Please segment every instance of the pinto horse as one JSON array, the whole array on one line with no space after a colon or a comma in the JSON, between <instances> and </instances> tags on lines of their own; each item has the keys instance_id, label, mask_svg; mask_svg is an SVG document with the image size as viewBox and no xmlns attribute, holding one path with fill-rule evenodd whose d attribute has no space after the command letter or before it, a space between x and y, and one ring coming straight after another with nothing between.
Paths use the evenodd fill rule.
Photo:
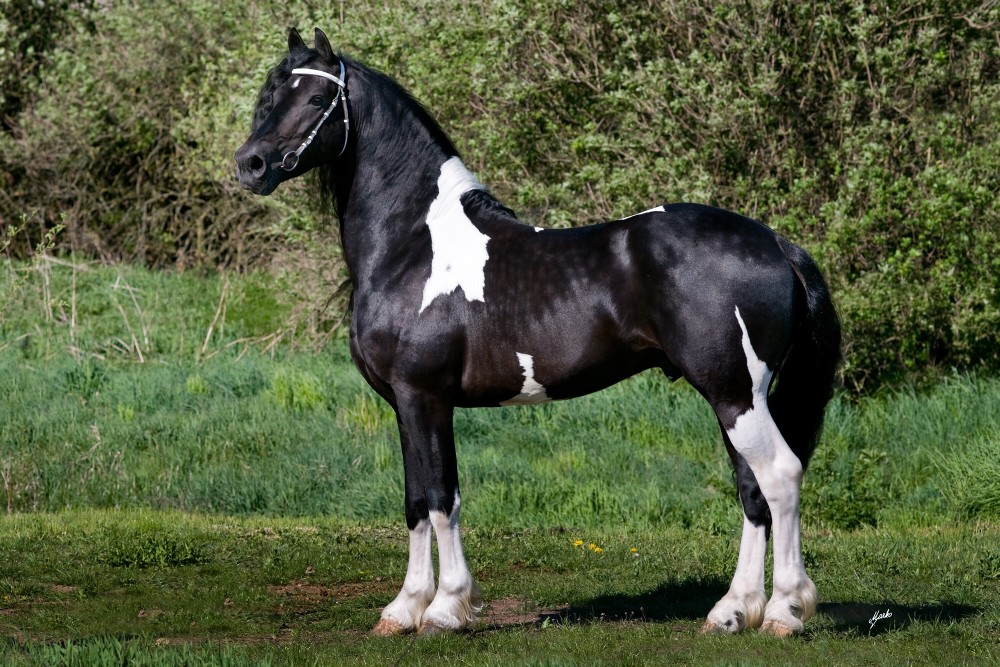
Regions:
<instances>
[{"instance_id":1,"label":"pinto horse","mask_svg":"<svg viewBox=\"0 0 1000 667\"><path fill-rule=\"evenodd\" d=\"M462 551L459 526L460 497L453 427L454 408L532 404L587 395L649 368L659 368L671 379L685 378L712 405L734 467L744 518L738 562L729 592L709 612L704 631L734 633L751 627L780 637L799 632L816 607L816 588L805 572L800 543L799 496L802 474L816 444L840 357L840 326L826 284L811 257L761 223L724 210L696 204L662 205L621 220L569 229L544 229L523 224L466 169L455 147L431 115L392 79L336 53L318 28L311 49L294 28L288 34L288 52L270 72L257 98L250 136L236 154L238 179L246 190L267 196L282 182L318 168L322 188L335 204L352 287L350 350L359 372L396 413L403 455L409 561L401 592L382 612L375 634L454 632L472 624L483 603ZM773 530L773 596L765 597L765 556ZM437 537L440 575L435 587L431 530Z\"/></svg>"}]
</instances>

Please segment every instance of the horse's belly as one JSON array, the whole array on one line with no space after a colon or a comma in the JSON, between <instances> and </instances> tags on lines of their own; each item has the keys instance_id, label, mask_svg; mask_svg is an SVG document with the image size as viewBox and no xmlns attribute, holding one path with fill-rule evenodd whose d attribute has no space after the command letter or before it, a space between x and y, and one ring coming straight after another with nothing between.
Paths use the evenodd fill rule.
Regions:
<instances>
[{"instance_id":1,"label":"horse's belly","mask_svg":"<svg viewBox=\"0 0 1000 667\"><path fill-rule=\"evenodd\" d=\"M633 350L619 347L594 351L549 350L507 351L504 346L499 346L471 361L463 376L464 404L471 406L502 405L529 405L577 397L598 391L648 368L667 366L666 358L659 349Z\"/></svg>"}]
</instances>

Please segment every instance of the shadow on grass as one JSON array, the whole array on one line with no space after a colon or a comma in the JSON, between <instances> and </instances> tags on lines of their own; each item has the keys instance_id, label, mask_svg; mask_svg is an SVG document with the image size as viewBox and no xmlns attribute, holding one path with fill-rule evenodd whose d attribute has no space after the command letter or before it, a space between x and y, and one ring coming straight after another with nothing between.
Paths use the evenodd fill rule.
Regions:
<instances>
[{"instance_id":1,"label":"shadow on grass","mask_svg":"<svg viewBox=\"0 0 1000 667\"><path fill-rule=\"evenodd\" d=\"M613 594L599 596L568 608L563 616L566 622L586 622L594 620L621 621L634 620L659 622L673 620L695 620L704 619L717 601L728 591L730 581L719 578L704 580L688 580L662 584L655 589L636 595Z\"/></svg>"},{"instance_id":2,"label":"shadow on grass","mask_svg":"<svg viewBox=\"0 0 1000 667\"><path fill-rule=\"evenodd\" d=\"M516 614L489 614L486 619L488 625L484 630L488 631L514 627L538 626L547 622L565 624L585 624L595 622L609 622L632 621L646 622L687 621L703 619L718 599L728 590L729 582L721 579L712 579L705 581L689 581L665 583L655 589L636 595L604 595L576 604L551 609L531 610L521 607Z\"/></svg>"},{"instance_id":3,"label":"shadow on grass","mask_svg":"<svg viewBox=\"0 0 1000 667\"><path fill-rule=\"evenodd\" d=\"M634 595L618 594L604 595L569 606L531 611L522 607L520 615L493 619L484 630L498 630L503 628L537 626L547 623L572 624L586 624L596 622L687 622L704 620L714 605L728 591L729 581L720 578L665 583L652 590ZM861 602L832 602L819 604L817 611L819 617L806 626L807 638L812 629L857 636L872 636L904 630L916 622L955 623L982 613L982 609L968 605L951 603L938 605L910 606L887 602L877 604Z\"/></svg>"},{"instance_id":4,"label":"shadow on grass","mask_svg":"<svg viewBox=\"0 0 1000 667\"><path fill-rule=\"evenodd\" d=\"M900 605L889 601L878 604L846 602L820 603L816 613L828 616L833 622L831 632L857 634L865 636L873 636L906 629L915 622L956 622L980 614L983 610L969 605L955 604L912 606Z\"/></svg>"}]
</instances>

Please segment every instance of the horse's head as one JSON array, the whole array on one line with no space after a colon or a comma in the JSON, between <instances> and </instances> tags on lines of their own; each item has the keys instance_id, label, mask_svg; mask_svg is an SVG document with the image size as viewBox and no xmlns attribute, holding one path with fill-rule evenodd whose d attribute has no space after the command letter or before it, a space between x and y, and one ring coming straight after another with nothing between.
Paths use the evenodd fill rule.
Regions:
<instances>
[{"instance_id":1,"label":"horse's head","mask_svg":"<svg viewBox=\"0 0 1000 667\"><path fill-rule=\"evenodd\" d=\"M315 49L308 48L296 29L291 28L288 38L289 53L270 73L258 96L250 136L235 154L238 178L244 189L267 196L282 182L342 155L349 140L349 113L344 63L334 52L326 35L317 28L315 32Z\"/></svg>"}]
</instances>

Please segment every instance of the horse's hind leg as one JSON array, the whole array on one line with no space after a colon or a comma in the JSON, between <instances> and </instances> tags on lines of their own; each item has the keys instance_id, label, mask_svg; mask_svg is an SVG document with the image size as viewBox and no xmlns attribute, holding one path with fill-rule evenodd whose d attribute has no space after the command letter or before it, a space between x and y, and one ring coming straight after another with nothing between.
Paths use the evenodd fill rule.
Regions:
<instances>
[{"instance_id":1,"label":"horse's hind leg","mask_svg":"<svg viewBox=\"0 0 1000 667\"><path fill-rule=\"evenodd\" d=\"M774 570L772 595L765 608L762 631L779 636L785 636L802 631L804 622L816 611L816 588L805 572L802 556L799 520L799 495L803 466L783 437L768 408L768 391L773 371L755 354L745 326L737 311L752 388L750 405L730 400L712 402L732 449L746 462L771 512ZM763 541L744 536L744 544L751 552ZM743 560L743 551L741 547L741 563L748 562ZM759 536L762 528L755 528Z\"/></svg>"},{"instance_id":2,"label":"horse's hind leg","mask_svg":"<svg viewBox=\"0 0 1000 667\"><path fill-rule=\"evenodd\" d=\"M766 402L761 406L756 400L754 408L740 416L727 432L735 450L746 460L756 479L770 510L772 522L774 571L772 595L765 609L762 631L779 636L785 636L802 631L804 622L816 611L816 587L806 574L802 557L799 518L799 493L803 466L784 440L767 409Z\"/></svg>"},{"instance_id":3,"label":"horse's hind leg","mask_svg":"<svg viewBox=\"0 0 1000 667\"><path fill-rule=\"evenodd\" d=\"M768 536L771 526L770 511L752 471L746 461L734 448L723 428L723 437L735 469L740 500L744 510L743 530L737 565L729 591L712 609L702 629L703 632L736 633L748 628L758 629L763 622L767 599L764 588L764 571Z\"/></svg>"}]
</instances>

